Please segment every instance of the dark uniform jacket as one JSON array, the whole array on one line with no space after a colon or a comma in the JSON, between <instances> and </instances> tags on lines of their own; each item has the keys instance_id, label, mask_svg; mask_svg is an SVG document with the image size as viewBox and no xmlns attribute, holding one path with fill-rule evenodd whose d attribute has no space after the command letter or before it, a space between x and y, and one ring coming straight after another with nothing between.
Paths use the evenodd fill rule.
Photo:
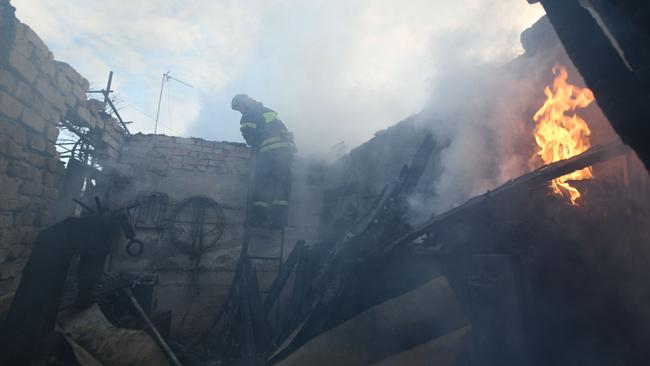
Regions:
<instances>
[{"instance_id":1,"label":"dark uniform jacket","mask_svg":"<svg viewBox=\"0 0 650 366\"><path fill-rule=\"evenodd\" d=\"M268 151L282 148L295 149L294 145L293 136L287 129L283 122L277 118L277 113L259 103L250 106L243 111L240 123L240 129L245 140L252 148L261 153Z\"/></svg>"}]
</instances>

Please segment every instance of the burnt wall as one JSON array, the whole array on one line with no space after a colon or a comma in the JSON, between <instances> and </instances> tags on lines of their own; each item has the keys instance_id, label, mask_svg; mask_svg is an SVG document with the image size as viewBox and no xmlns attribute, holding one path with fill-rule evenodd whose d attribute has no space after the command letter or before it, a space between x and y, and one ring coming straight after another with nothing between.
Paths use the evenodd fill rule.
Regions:
<instances>
[{"instance_id":1,"label":"burnt wall","mask_svg":"<svg viewBox=\"0 0 650 366\"><path fill-rule=\"evenodd\" d=\"M153 277L158 281L154 295L157 309L172 310L175 334L201 331L216 313L229 288L241 245L249 177L250 149L243 144L154 135L131 135L109 114L105 112L103 102L87 99L88 81L66 63L57 61L42 40L28 26L15 19L14 9L7 0L0 1L0 315L8 308L34 239L41 229L70 214L71 205L62 205L74 196L90 203L95 193L105 200L104 204L112 208L140 203L133 211L139 237L144 243L144 252L136 258L128 256L123 248L115 248L108 270L120 274ZM284 256L288 255L297 239L317 242L324 171L319 163L297 157L295 163L289 225L286 230ZM216 244L200 256L176 244L171 235L175 211L193 197L217 201L222 217L223 232ZM84 138L92 145L95 162L103 168L99 174L100 181L94 191L81 198L78 191L70 192L65 163L61 161L56 145L62 125L69 130L86 131ZM253 234L252 250L261 255L280 255L279 234L259 230ZM277 271L277 263L256 263L262 287L268 288Z\"/></svg>"},{"instance_id":2,"label":"burnt wall","mask_svg":"<svg viewBox=\"0 0 650 366\"><path fill-rule=\"evenodd\" d=\"M7 309L19 280L21 271L30 252L31 244L39 230L51 223L53 216L53 206L59 195L59 184L64 172L55 145L59 132L59 122L65 120L76 126L83 126L97 131L97 153L102 158L116 157L123 133L112 118L100 119L96 109L89 106L86 97L88 81L66 63L55 61L52 53L39 37L26 25L21 23L15 18L14 9L7 0L0 0L0 314Z\"/></svg>"},{"instance_id":3,"label":"burnt wall","mask_svg":"<svg viewBox=\"0 0 650 366\"><path fill-rule=\"evenodd\" d=\"M103 170L111 179L111 190L108 195L112 207L140 205L132 210L138 238L144 242L144 251L139 257L130 257L122 247L115 248L109 270L115 273L153 277L157 282L154 296L155 310L172 310L173 334L178 337L197 334L205 331L227 297L243 241L245 213L250 174L251 151L246 145L238 143L208 141L201 139L135 134L126 142L118 159L108 163ZM318 205L313 205L314 197L320 204L319 185L318 170L305 160L296 159L294 173L293 195L291 200L289 226L286 230L285 257L297 239L311 240L319 221ZM279 233L260 229L254 231L251 243L251 253L266 256L280 255ZM261 287L268 290L277 272L277 262L255 262ZM216 239L214 245L203 250L197 247L210 245ZM207 202L215 202L219 208L211 207ZM222 230L221 235L214 234L215 230Z\"/></svg>"},{"instance_id":4,"label":"burnt wall","mask_svg":"<svg viewBox=\"0 0 650 366\"><path fill-rule=\"evenodd\" d=\"M324 203L321 230L324 237L335 235L343 230L350 224L367 213L373 206L386 184L397 180L404 165L408 165L430 129L426 124L430 122L421 113L410 117L384 130L378 131L373 138L356 148L327 167L325 185L326 189L323 198ZM438 170L436 166L439 153L444 144L437 141L428 167L418 186L416 195L423 194L431 196L431 181Z\"/></svg>"},{"instance_id":5,"label":"burnt wall","mask_svg":"<svg viewBox=\"0 0 650 366\"><path fill-rule=\"evenodd\" d=\"M228 291L239 254L243 230L249 174L250 150L243 144L207 141L200 139L136 134L126 143L119 158L106 166L105 170L112 180L109 196L110 205L115 207L141 204L132 211L138 238L144 242L144 251L140 256L130 257L122 247L114 249L109 271L132 275L137 273L155 277L157 284L154 295L156 310L172 310L174 329L182 333L201 331L217 311ZM222 235L198 234L195 239L183 232L196 229L200 222L206 222L206 230L223 230ZM194 211L202 208L192 202L207 202L214 201L219 207L207 207L204 218L194 218ZM202 252L192 252L192 247L197 249L202 238L208 241L219 239L214 246ZM194 197L200 197L200 201L188 201ZM219 220L215 215L222 215Z\"/></svg>"}]
</instances>

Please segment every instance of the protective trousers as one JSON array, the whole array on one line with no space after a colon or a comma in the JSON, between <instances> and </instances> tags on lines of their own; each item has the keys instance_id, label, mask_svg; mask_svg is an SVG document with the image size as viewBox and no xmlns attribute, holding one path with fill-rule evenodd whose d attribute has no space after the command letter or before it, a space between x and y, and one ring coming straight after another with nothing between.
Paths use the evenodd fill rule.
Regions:
<instances>
[{"instance_id":1,"label":"protective trousers","mask_svg":"<svg viewBox=\"0 0 650 366\"><path fill-rule=\"evenodd\" d=\"M281 147L258 153L255 160L254 175L255 173L255 184L253 194L252 222L253 226L260 226L276 228L283 228L287 226L289 200L291 189L291 169L293 158L293 152L291 148L287 147Z\"/></svg>"}]
</instances>

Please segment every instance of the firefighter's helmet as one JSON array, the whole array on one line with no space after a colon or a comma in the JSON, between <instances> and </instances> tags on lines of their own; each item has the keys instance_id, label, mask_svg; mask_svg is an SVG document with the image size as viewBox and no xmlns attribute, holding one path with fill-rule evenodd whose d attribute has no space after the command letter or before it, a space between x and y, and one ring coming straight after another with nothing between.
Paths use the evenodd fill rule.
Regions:
<instances>
[{"instance_id":1,"label":"firefighter's helmet","mask_svg":"<svg viewBox=\"0 0 650 366\"><path fill-rule=\"evenodd\" d=\"M248 104L249 104L254 101L251 97L245 94L238 94L233 97L233 98L231 102L231 108L234 110L241 110L241 108Z\"/></svg>"}]
</instances>

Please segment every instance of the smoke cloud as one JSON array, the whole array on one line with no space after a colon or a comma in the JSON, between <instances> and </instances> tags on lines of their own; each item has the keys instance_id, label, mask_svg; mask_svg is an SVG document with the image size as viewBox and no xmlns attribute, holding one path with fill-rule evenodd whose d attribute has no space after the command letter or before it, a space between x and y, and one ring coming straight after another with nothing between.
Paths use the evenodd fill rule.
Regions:
<instances>
[{"instance_id":1,"label":"smoke cloud","mask_svg":"<svg viewBox=\"0 0 650 366\"><path fill-rule=\"evenodd\" d=\"M262 21L261 29L269 29L258 41L258 53L253 56L248 66L217 94L204 97L200 117L190 128L190 134L218 138L217 134L238 138L238 114L229 110L229 98L236 93L247 93L279 112L282 119L294 133L301 154L331 157L334 147L342 142L351 149L372 137L374 133L422 110L427 103L432 88L439 89L445 76L458 70L452 57L497 63L513 57L520 50L519 33L541 16L541 7L518 0L495 2L483 0L477 1L419 0L406 3L389 0L376 1L278 2L267 16L272 22ZM290 13L300 15L288 22L285 16Z\"/></svg>"},{"instance_id":2,"label":"smoke cloud","mask_svg":"<svg viewBox=\"0 0 650 366\"><path fill-rule=\"evenodd\" d=\"M170 135L192 136L215 140L242 141L238 125L239 115L229 109L230 98L237 93L248 93L279 112L281 117L295 134L302 155L331 155L330 148L342 142L351 148L367 140L375 133L423 109L432 88L450 65L439 62L463 49L472 51L468 57L494 60L519 48L518 34L542 15L542 8L522 0L413 0L408 2L393 0L313 0L223 1L195 0L186 2L145 0L134 2L85 2L81 0L14 0L20 19L30 24L51 48L56 58L68 62L98 87L105 85L109 69L115 71L114 86L125 119L134 121L130 128L135 132L152 133L162 75L165 71L195 87L189 88L171 81L163 95L159 131ZM447 35L467 44L451 42ZM463 34L471 35L474 39L461 39Z\"/></svg>"},{"instance_id":3,"label":"smoke cloud","mask_svg":"<svg viewBox=\"0 0 650 366\"><path fill-rule=\"evenodd\" d=\"M423 122L431 129L438 140L446 146L439 157L440 172L433 182L434 198L417 200L416 208L435 213L441 213L528 171L530 158L534 151L532 115L543 100L543 88L550 72L548 64L557 51L550 51L546 54L521 56L523 50L508 49L509 40L516 35L504 32L503 23L509 23L507 16L507 5L486 5L476 13L485 15L475 21L476 26L450 30L438 36L434 43L435 67L439 71L434 81L431 96L422 115ZM511 29L518 37L522 30Z\"/></svg>"}]
</instances>

